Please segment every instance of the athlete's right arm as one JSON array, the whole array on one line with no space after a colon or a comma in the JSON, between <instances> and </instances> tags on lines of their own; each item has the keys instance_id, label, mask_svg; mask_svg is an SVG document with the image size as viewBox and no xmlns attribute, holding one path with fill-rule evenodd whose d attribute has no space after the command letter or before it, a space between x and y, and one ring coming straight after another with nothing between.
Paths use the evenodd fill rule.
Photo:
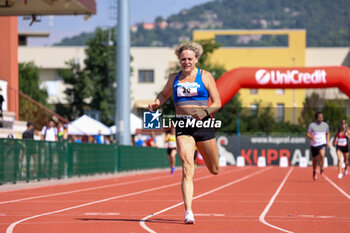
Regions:
<instances>
[{"instance_id":1,"label":"athlete's right arm","mask_svg":"<svg viewBox=\"0 0 350 233\"><path fill-rule=\"evenodd\" d=\"M309 125L308 130L306 134L306 137L310 139L312 141L314 141L314 138L311 131L311 127Z\"/></svg>"},{"instance_id":2,"label":"athlete's right arm","mask_svg":"<svg viewBox=\"0 0 350 233\"><path fill-rule=\"evenodd\" d=\"M171 74L164 88L163 89L157 96L153 103L149 104L148 106L148 110L150 111L154 111L168 99L172 92L172 85L176 76L176 74Z\"/></svg>"}]
</instances>

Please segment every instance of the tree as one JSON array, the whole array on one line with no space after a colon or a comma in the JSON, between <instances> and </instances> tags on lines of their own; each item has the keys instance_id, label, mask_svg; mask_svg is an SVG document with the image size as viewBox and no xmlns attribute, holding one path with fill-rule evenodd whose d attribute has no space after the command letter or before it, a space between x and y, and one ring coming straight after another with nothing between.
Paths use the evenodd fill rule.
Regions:
<instances>
[{"instance_id":1,"label":"tree","mask_svg":"<svg viewBox=\"0 0 350 233\"><path fill-rule=\"evenodd\" d=\"M94 37L88 41L86 51L87 57L84 62L85 66L84 71L86 71L88 76L92 82L93 86L92 99L89 105L92 110L101 110L101 119L103 123L110 125L114 123L115 107L115 85L112 85L115 83L116 71L115 67L116 61L115 32L114 28L107 30L103 30L97 27Z\"/></svg>"},{"instance_id":2,"label":"tree","mask_svg":"<svg viewBox=\"0 0 350 233\"><path fill-rule=\"evenodd\" d=\"M241 111L241 129L242 133L263 134L270 134L273 130L275 123L275 119L273 113L271 104L269 104L265 105L262 101L255 102L257 108L255 109L246 108Z\"/></svg>"},{"instance_id":3,"label":"tree","mask_svg":"<svg viewBox=\"0 0 350 233\"><path fill-rule=\"evenodd\" d=\"M322 112L324 116L324 120L329 123L330 131L334 132L338 127L339 129L340 121L343 120L347 120L346 109L344 106L343 100L339 99L341 100L326 100L322 109Z\"/></svg>"},{"instance_id":4,"label":"tree","mask_svg":"<svg viewBox=\"0 0 350 233\"><path fill-rule=\"evenodd\" d=\"M318 94L316 93L312 93L311 96L305 98L305 100L303 104L303 109L301 113L301 115L298 121L299 121L299 124L305 128L313 121L314 121L316 112L321 110L322 106L321 100Z\"/></svg>"},{"instance_id":5,"label":"tree","mask_svg":"<svg viewBox=\"0 0 350 233\"><path fill-rule=\"evenodd\" d=\"M40 89L39 68L34 65L33 61L28 63L19 63L19 90L33 99L38 102L42 104L47 106L47 100L48 94L46 90ZM41 109L36 105L25 98L19 95L19 119L25 121L29 121L33 122L36 128L41 128L51 116Z\"/></svg>"},{"instance_id":6,"label":"tree","mask_svg":"<svg viewBox=\"0 0 350 233\"><path fill-rule=\"evenodd\" d=\"M78 64L71 61L67 63L69 65L69 69L63 69L59 71L60 76L62 77L65 83L69 86L65 92L70 106L59 105L57 111L64 115L68 116L69 119L74 119L83 114L84 110L96 110L101 112L101 121L106 124L109 125L113 124L115 111L115 76L116 72L115 67L116 61L115 50L115 37L114 28L103 30L101 28L97 28L92 38L88 40L86 50L85 50L87 57L84 61L85 66L81 69Z\"/></svg>"},{"instance_id":7,"label":"tree","mask_svg":"<svg viewBox=\"0 0 350 233\"><path fill-rule=\"evenodd\" d=\"M60 114L66 117L70 120L74 120L84 114L84 110L89 109L88 104L89 106L89 99L92 95L93 85L92 81L87 74L87 71L81 70L79 64L78 64L72 60L66 63L71 69L63 69L59 70L59 74L63 79L64 83L68 85L64 92L66 94L67 100L69 104L66 106L59 104L56 107L56 111Z\"/></svg>"},{"instance_id":8,"label":"tree","mask_svg":"<svg viewBox=\"0 0 350 233\"><path fill-rule=\"evenodd\" d=\"M19 90L26 94L30 97L42 104L46 105L47 103L48 92L45 90L40 89L39 70L39 68L35 66L36 65L32 62L28 62L30 63L19 63Z\"/></svg>"}]
</instances>

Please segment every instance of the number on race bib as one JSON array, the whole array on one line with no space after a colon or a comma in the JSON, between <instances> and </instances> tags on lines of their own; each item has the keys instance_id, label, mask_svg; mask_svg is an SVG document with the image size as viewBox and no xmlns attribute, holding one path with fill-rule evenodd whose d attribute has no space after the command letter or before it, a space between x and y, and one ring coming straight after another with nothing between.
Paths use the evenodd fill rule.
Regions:
<instances>
[{"instance_id":1,"label":"number on race bib","mask_svg":"<svg viewBox=\"0 0 350 233\"><path fill-rule=\"evenodd\" d=\"M199 95L198 94L197 90L199 86L197 83L183 83L179 84L178 83L177 90L177 96L180 97L187 97Z\"/></svg>"},{"instance_id":2,"label":"number on race bib","mask_svg":"<svg viewBox=\"0 0 350 233\"><path fill-rule=\"evenodd\" d=\"M347 144L347 139L345 138L339 138L338 141L338 146L346 146Z\"/></svg>"}]
</instances>

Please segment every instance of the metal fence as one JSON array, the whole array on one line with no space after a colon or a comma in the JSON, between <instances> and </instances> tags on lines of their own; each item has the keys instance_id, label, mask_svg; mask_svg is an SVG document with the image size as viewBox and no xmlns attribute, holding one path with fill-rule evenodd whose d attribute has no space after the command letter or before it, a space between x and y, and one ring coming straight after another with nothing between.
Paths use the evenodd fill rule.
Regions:
<instances>
[{"instance_id":1,"label":"metal fence","mask_svg":"<svg viewBox=\"0 0 350 233\"><path fill-rule=\"evenodd\" d=\"M68 177L86 175L91 175L101 173L111 173L123 171L158 168L163 168L169 166L168 159L165 149L141 147L94 144L40 141L11 139L0 139L0 184L11 182L50 179L54 178L57 179ZM177 165L181 164L177 159Z\"/></svg>"}]
</instances>

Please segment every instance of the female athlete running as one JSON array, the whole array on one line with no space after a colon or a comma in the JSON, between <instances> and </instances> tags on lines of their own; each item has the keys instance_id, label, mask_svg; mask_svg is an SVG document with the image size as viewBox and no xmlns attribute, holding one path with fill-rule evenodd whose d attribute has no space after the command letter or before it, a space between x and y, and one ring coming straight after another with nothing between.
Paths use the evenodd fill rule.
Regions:
<instances>
[{"instance_id":1,"label":"female athlete running","mask_svg":"<svg viewBox=\"0 0 350 233\"><path fill-rule=\"evenodd\" d=\"M334 138L333 145L336 146L336 151L338 159L338 177L340 180L343 176L342 168L342 164L341 160L343 156L345 165L344 172L345 177L347 174L348 161L349 153L348 138L350 138L350 131L347 124L346 120L342 120L340 123L340 127L336 131Z\"/></svg>"},{"instance_id":2,"label":"female athlete running","mask_svg":"<svg viewBox=\"0 0 350 233\"><path fill-rule=\"evenodd\" d=\"M210 115L221 109L221 102L214 78L208 71L197 69L196 65L203 52L202 46L194 42L187 42L177 47L175 51L182 69L181 71L170 75L168 81L163 90L159 93L154 102L148 106L149 111L154 111L167 100L169 96L173 93L177 120L176 130L177 148L182 166L183 176L181 185L185 209L185 223L189 224L193 224L195 220L192 210L193 187L194 165L193 155L196 145L199 150L209 171L216 176L219 172L218 151L213 127L203 127L205 121L213 120ZM212 102L209 106L209 96ZM197 124L187 124L195 122Z\"/></svg>"},{"instance_id":3,"label":"female athlete running","mask_svg":"<svg viewBox=\"0 0 350 233\"><path fill-rule=\"evenodd\" d=\"M172 127L167 135L166 134L165 142L167 142L168 146L167 151L169 159L169 163L171 171L170 173L173 174L175 170L176 154L176 141L175 128Z\"/></svg>"}]
</instances>

